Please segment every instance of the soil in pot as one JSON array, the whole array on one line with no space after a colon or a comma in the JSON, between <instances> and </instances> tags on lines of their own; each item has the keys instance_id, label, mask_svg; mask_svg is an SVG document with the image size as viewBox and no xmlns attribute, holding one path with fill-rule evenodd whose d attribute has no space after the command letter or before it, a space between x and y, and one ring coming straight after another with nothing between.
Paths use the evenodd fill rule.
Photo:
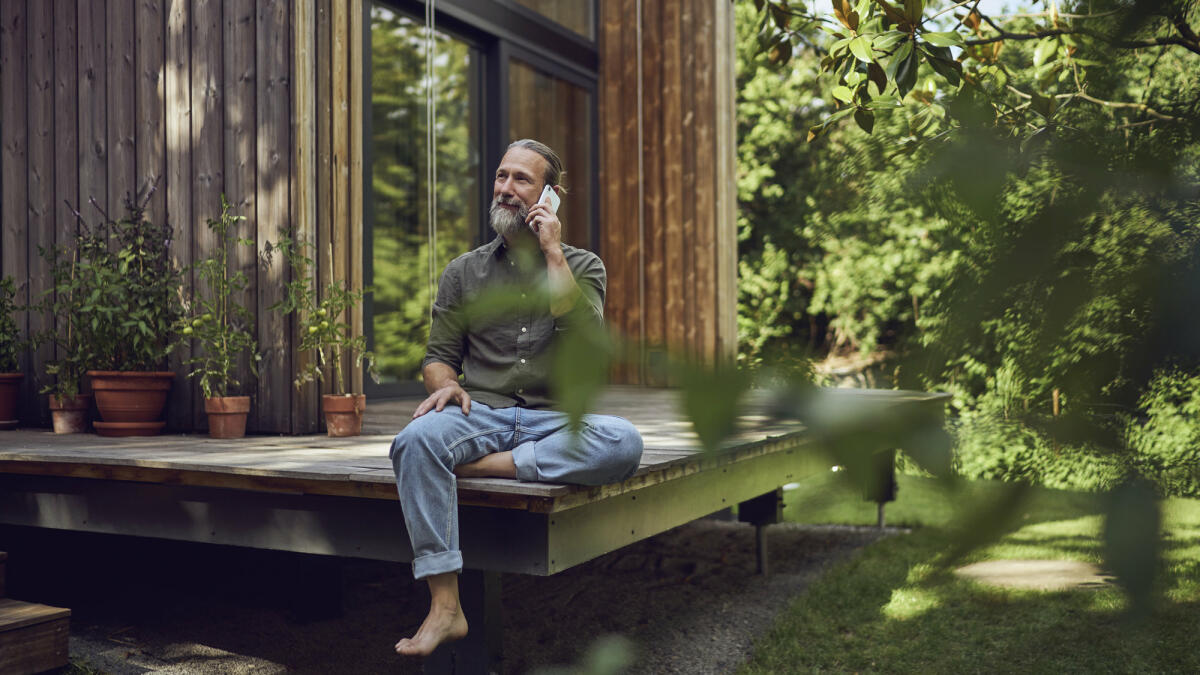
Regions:
<instances>
[{"instance_id":1,"label":"soil in pot","mask_svg":"<svg viewBox=\"0 0 1200 675\"><path fill-rule=\"evenodd\" d=\"M18 425L17 403L19 396L19 385L24 376L22 373L0 373L0 430L15 429Z\"/></svg>"},{"instance_id":2,"label":"soil in pot","mask_svg":"<svg viewBox=\"0 0 1200 675\"><path fill-rule=\"evenodd\" d=\"M209 434L210 438L227 439L244 437L247 418L250 407L250 396L236 396L234 397L214 397L205 399L205 410L208 416Z\"/></svg>"},{"instance_id":3,"label":"soil in pot","mask_svg":"<svg viewBox=\"0 0 1200 675\"><path fill-rule=\"evenodd\" d=\"M92 397L88 394L79 394L73 397L67 397L51 396L49 400L49 408L51 412L54 433L59 434L82 433L88 430L88 414Z\"/></svg>"},{"instance_id":4,"label":"soil in pot","mask_svg":"<svg viewBox=\"0 0 1200 675\"><path fill-rule=\"evenodd\" d=\"M361 394L353 395L331 395L325 394L323 398L323 408L327 429L328 436L335 437L357 436L361 434L362 418L365 409L365 395Z\"/></svg>"}]
</instances>

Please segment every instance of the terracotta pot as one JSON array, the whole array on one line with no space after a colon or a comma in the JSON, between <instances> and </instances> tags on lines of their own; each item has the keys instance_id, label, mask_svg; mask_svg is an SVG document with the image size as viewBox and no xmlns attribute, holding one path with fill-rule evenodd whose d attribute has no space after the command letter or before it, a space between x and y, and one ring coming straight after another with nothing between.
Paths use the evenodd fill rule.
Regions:
<instances>
[{"instance_id":1,"label":"terracotta pot","mask_svg":"<svg viewBox=\"0 0 1200 675\"><path fill-rule=\"evenodd\" d=\"M362 417L365 410L365 395L361 394L351 395L331 395L325 394L323 398L323 408L328 436L335 437L356 436L361 434Z\"/></svg>"},{"instance_id":2,"label":"terracotta pot","mask_svg":"<svg viewBox=\"0 0 1200 675\"><path fill-rule=\"evenodd\" d=\"M225 397L213 397L205 399L205 410L208 416L209 437L221 439L242 438L245 434L246 422L250 406L250 396L227 396Z\"/></svg>"},{"instance_id":3,"label":"terracotta pot","mask_svg":"<svg viewBox=\"0 0 1200 675\"><path fill-rule=\"evenodd\" d=\"M89 371L93 392L102 422L95 422L94 427L103 435L151 435L158 432L165 423L158 421L162 414L175 374L168 371L147 372L131 371Z\"/></svg>"},{"instance_id":4,"label":"terracotta pot","mask_svg":"<svg viewBox=\"0 0 1200 675\"><path fill-rule=\"evenodd\" d=\"M54 433L59 434L82 433L87 431L89 424L88 414L91 403L92 396L88 394L79 394L73 397L62 398L58 396L50 396L49 401L49 408L51 412Z\"/></svg>"},{"instance_id":5,"label":"terracotta pot","mask_svg":"<svg viewBox=\"0 0 1200 675\"><path fill-rule=\"evenodd\" d=\"M0 373L0 430L15 429L18 425L17 403L19 396L19 385L24 376L20 373Z\"/></svg>"}]
</instances>

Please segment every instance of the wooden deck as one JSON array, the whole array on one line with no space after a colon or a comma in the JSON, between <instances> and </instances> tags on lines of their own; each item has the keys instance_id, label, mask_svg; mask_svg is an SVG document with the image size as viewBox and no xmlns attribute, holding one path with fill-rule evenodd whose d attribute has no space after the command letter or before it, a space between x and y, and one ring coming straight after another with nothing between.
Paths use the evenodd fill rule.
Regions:
<instances>
[{"instance_id":1,"label":"wooden deck","mask_svg":"<svg viewBox=\"0 0 1200 675\"><path fill-rule=\"evenodd\" d=\"M398 560L411 560L388 454L391 438L409 419L418 401L369 402L363 436L343 440L323 436L253 437L229 441L182 435L121 439L84 435L58 436L44 430L5 431L0 437L0 523L149 536L327 554ZM463 549L468 568L549 574L707 514L769 492L828 464L798 423L776 421L765 413L765 398L750 400L739 420L738 431L718 452L704 453L677 405L677 392L618 386L605 393L596 411L626 417L642 431L646 447L640 471L625 482L595 488L500 479L462 479L459 484ZM849 407L868 403L906 407L939 407L945 396L913 392L830 390L831 397Z\"/></svg>"}]
</instances>

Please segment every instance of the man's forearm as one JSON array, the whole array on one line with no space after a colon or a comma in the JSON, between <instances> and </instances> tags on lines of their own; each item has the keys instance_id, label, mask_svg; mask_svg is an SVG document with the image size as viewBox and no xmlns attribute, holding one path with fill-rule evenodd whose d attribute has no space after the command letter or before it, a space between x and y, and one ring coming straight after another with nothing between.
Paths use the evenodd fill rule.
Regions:
<instances>
[{"instance_id":1,"label":"man's forearm","mask_svg":"<svg viewBox=\"0 0 1200 675\"><path fill-rule=\"evenodd\" d=\"M436 361L432 361L423 368L423 379L426 390L430 394L451 384L457 384L458 380L457 372L450 366L444 363Z\"/></svg>"},{"instance_id":2,"label":"man's forearm","mask_svg":"<svg viewBox=\"0 0 1200 675\"><path fill-rule=\"evenodd\" d=\"M550 308L552 316L557 317L565 315L574 307L581 293L580 289L561 251L556 249L553 254L547 254L547 272L550 294Z\"/></svg>"}]
</instances>

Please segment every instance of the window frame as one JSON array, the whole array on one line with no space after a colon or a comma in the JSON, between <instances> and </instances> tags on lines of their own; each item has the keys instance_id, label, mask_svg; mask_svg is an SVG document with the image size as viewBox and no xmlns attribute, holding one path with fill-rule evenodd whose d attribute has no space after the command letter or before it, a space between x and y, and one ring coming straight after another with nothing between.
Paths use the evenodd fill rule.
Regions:
<instances>
[{"instance_id":1,"label":"window frame","mask_svg":"<svg viewBox=\"0 0 1200 675\"><path fill-rule=\"evenodd\" d=\"M588 91L591 122L589 140L593 165L587 188L592 196L588 242L593 251L599 246L599 196L598 40L588 38L510 0L436 0L436 29L468 44L479 59L479 76L474 93L478 110L480 149L479 206L474 245L479 246L492 238L486 214L491 201L494 171L509 141L510 116L509 69L514 58L528 66ZM377 4L422 22L425 3L419 0L366 0L363 4L364 35L361 58L366 97L362 118L364 179L363 184L363 276L368 288L374 280L374 229L373 158L371 113L372 51L371 10ZM364 377L364 392L374 400L424 395L424 385L416 380L378 384ZM373 293L366 293L363 302L363 330L369 350L375 350ZM600 0L593 3L592 32L599 33Z\"/></svg>"}]
</instances>

